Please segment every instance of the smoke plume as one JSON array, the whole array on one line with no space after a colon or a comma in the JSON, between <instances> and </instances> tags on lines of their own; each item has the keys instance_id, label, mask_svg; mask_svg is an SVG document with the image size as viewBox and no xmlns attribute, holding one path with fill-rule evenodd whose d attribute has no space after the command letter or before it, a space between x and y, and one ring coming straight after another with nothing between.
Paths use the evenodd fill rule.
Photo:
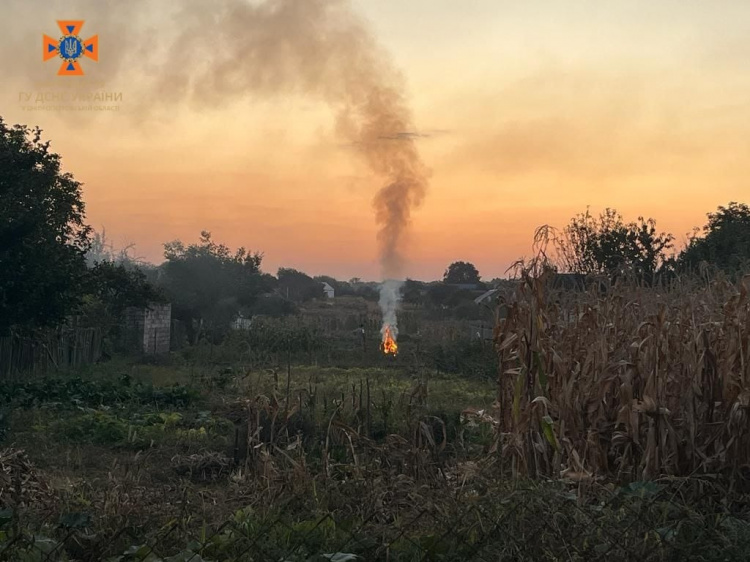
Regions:
<instances>
[{"instance_id":1,"label":"smoke plume","mask_svg":"<svg viewBox=\"0 0 750 562\"><path fill-rule=\"evenodd\" d=\"M391 329L391 336L396 340L398 335L396 311L401 297L400 291L404 281L389 279L383 282L380 289L379 305L383 314L383 325L381 329L381 334L385 335L385 330L388 325Z\"/></svg>"},{"instance_id":2,"label":"smoke plume","mask_svg":"<svg viewBox=\"0 0 750 562\"><path fill-rule=\"evenodd\" d=\"M159 70L159 91L185 91L191 103L215 103L226 97L251 93L272 94L291 91L316 96L326 101L336 111L336 129L383 183L373 200L378 231L379 255L384 282L381 287L380 302L384 326L391 326L394 340L397 334L396 312L400 296L399 292L404 273L406 235L412 212L423 200L427 183L427 171L419 155L411 112L405 100L403 79L380 49L366 26L353 12L349 0L276 0L254 5L236 0L223 3L221 10L203 8L201 4L191 4L183 16L186 23L166 57L169 63Z\"/></svg>"},{"instance_id":3,"label":"smoke plume","mask_svg":"<svg viewBox=\"0 0 750 562\"><path fill-rule=\"evenodd\" d=\"M138 91L137 112L142 124L171 113L178 103L199 110L243 99L295 95L318 98L334 111L336 131L383 183L373 200L378 232L379 259L384 280L403 278L405 238L412 212L424 198L428 174L417 149L415 127L404 94L403 78L377 43L367 25L353 10L350 0L184 0L177 2L75 0L62 3L22 0L9 0L9 8L16 20L43 21L46 16L54 30L54 20L77 17L86 20L83 34L99 33L101 54L95 73L99 81L130 76L129 89ZM384 315L395 314L397 299L387 283L383 288ZM9 39L40 44L35 30ZM26 62L15 69L18 76L29 73Z\"/></svg>"}]
</instances>

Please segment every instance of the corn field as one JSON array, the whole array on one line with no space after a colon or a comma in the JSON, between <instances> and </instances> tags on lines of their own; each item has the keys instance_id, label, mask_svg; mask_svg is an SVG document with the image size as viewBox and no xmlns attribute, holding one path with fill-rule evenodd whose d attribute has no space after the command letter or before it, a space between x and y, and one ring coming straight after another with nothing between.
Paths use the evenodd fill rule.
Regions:
<instances>
[{"instance_id":1,"label":"corn field","mask_svg":"<svg viewBox=\"0 0 750 562\"><path fill-rule=\"evenodd\" d=\"M738 483L750 466L749 410L750 406L750 302L748 298L750 275L735 283L720 279L707 282L676 280L671 286L648 288L625 283L578 292L551 291L550 273L535 275L526 270L517 288L503 297L500 302L505 318L498 317L494 336L499 362L495 452L500 453L505 469L519 476L562 476L579 481L613 477L619 480L649 479L664 475L716 474Z\"/></svg>"}]
</instances>

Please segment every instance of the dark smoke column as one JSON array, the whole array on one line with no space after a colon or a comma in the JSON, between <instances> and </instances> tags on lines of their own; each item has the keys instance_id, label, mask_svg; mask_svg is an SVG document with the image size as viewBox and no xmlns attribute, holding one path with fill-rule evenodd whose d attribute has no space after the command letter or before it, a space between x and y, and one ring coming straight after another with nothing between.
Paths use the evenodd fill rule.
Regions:
<instances>
[{"instance_id":1,"label":"dark smoke column","mask_svg":"<svg viewBox=\"0 0 750 562\"><path fill-rule=\"evenodd\" d=\"M323 100L336 115L336 129L382 183L374 199L382 279L404 279L405 239L412 211L423 201L427 183L427 172L417 150L412 115L405 100L403 79L372 35L366 22L355 13L349 0L179 0L108 2L99 0L70 0L70 9L100 23L113 47L97 66L100 80L133 78L129 98L142 102L129 113L139 122L161 121L180 104L195 110L214 109L241 99L253 100L293 95ZM41 21L43 14L54 15L54 5L38 0L5 0L16 13ZM160 24L158 38L153 31L154 23ZM387 309L395 314L395 302Z\"/></svg>"},{"instance_id":2,"label":"dark smoke column","mask_svg":"<svg viewBox=\"0 0 750 562\"><path fill-rule=\"evenodd\" d=\"M410 114L400 95L394 91L379 92L376 88L372 95L380 101L370 123L372 130L367 131L363 154L375 172L387 181L373 199L378 227L378 242L383 282L381 286L379 303L383 317L381 331L383 342L390 335L394 341L398 339L397 313L404 276L406 237L412 210L419 206L425 194L427 183L427 173L418 153L413 134L406 132L413 129Z\"/></svg>"},{"instance_id":3,"label":"dark smoke column","mask_svg":"<svg viewBox=\"0 0 750 562\"><path fill-rule=\"evenodd\" d=\"M184 92L192 105L215 107L230 98L245 96L269 96L297 94L323 99L336 114L336 130L358 154L383 184L374 198L382 275L384 279L403 279L404 243L412 212L421 202L425 194L428 173L418 153L412 115L404 96L403 78L377 43L365 22L354 12L350 0L267 0L263 2L244 0L221 0L210 2L184 0L175 18L179 30L160 75L156 91Z\"/></svg>"},{"instance_id":4,"label":"dark smoke column","mask_svg":"<svg viewBox=\"0 0 750 562\"><path fill-rule=\"evenodd\" d=\"M405 260L405 236L410 225L411 213L423 200L427 185L427 171L418 153L414 135L405 132L414 129L408 109L399 95L395 92L376 92L372 94L381 100L369 126L373 129L365 132L365 149L363 154L370 166L385 182L374 198L376 221L379 227L378 238L381 266L384 279L403 279Z\"/></svg>"},{"instance_id":5,"label":"dark smoke column","mask_svg":"<svg viewBox=\"0 0 750 562\"><path fill-rule=\"evenodd\" d=\"M380 288L379 304L383 315L381 334L384 342L389 335L396 341L398 336L397 313L404 276L406 236L410 223L412 210L419 206L425 194L427 183L427 172L417 150L411 115L399 90L391 89L381 84L373 84L368 97L365 125L360 132L361 141L358 145L373 171L386 181L374 198L378 236L379 253L383 283Z\"/></svg>"}]
</instances>

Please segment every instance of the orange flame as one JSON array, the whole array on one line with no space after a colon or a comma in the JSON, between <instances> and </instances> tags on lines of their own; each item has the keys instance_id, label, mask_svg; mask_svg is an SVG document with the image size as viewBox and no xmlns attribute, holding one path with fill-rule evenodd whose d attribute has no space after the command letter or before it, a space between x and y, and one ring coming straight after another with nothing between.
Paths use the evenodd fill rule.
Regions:
<instances>
[{"instance_id":1,"label":"orange flame","mask_svg":"<svg viewBox=\"0 0 750 562\"><path fill-rule=\"evenodd\" d=\"M395 356L398 351L398 346L395 340L392 335L391 327L386 325L381 345L381 349L386 355L391 354Z\"/></svg>"}]
</instances>

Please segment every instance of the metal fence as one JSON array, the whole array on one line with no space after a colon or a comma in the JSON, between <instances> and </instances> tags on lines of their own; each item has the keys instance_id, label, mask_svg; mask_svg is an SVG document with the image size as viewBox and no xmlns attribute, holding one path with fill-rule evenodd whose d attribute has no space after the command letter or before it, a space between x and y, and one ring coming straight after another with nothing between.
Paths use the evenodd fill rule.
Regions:
<instances>
[{"instance_id":1,"label":"metal fence","mask_svg":"<svg viewBox=\"0 0 750 562\"><path fill-rule=\"evenodd\" d=\"M436 561L561 560L590 561L747 560L750 549L750 530L745 501L732 502L716 497L716 490L709 481L687 487L684 480L670 483L639 482L616 488L601 487L582 493L580 488L563 486L559 483L510 488L502 493L488 494L457 503L455 509L427 505L411 510L409 516L395 516L384 510L364 514L356 520L331 513L321 513L304 521L294 520L291 499L278 506L273 516L251 509L238 511L234 517L215 528L187 526L186 520L175 519L161 528L150 530L127 525L107 534L94 530L96 521L84 514L69 514L43 522L26 520L23 510L6 509L0 513L0 560L150 562L252 561L287 562L326 560L340 562L352 560L379 561ZM23 524L31 522L34 529L29 531Z\"/></svg>"}]
</instances>

